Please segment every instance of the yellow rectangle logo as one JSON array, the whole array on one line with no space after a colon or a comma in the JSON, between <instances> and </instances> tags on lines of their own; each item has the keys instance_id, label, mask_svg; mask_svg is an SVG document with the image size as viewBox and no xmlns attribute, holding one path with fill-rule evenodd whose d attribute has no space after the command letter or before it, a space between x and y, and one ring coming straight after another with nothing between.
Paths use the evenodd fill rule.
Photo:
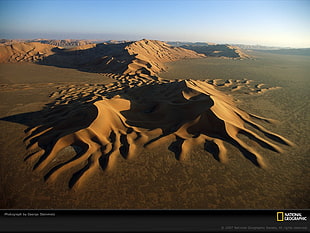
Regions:
<instances>
[{"instance_id":1,"label":"yellow rectangle logo","mask_svg":"<svg viewBox=\"0 0 310 233\"><path fill-rule=\"evenodd\" d=\"M277 212L277 221L284 221L284 212Z\"/></svg>"}]
</instances>

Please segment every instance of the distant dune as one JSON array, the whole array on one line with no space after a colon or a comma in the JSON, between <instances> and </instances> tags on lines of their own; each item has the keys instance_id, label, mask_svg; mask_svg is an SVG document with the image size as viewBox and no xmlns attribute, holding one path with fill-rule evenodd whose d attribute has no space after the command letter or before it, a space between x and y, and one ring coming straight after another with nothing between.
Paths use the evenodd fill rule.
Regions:
<instances>
[{"instance_id":1,"label":"distant dune","mask_svg":"<svg viewBox=\"0 0 310 233\"><path fill-rule=\"evenodd\" d=\"M173 47L163 42L151 40L142 40L129 44L126 49L130 55L136 55L136 56L132 63L132 66L124 72L129 74L137 72L136 70L140 71L144 69L145 70L150 70L149 75L154 75L159 72L164 70L164 63L167 62L174 61L187 58L199 58L204 56L193 51L177 47ZM133 65L133 69L131 68Z\"/></svg>"},{"instance_id":2,"label":"distant dune","mask_svg":"<svg viewBox=\"0 0 310 233\"><path fill-rule=\"evenodd\" d=\"M250 56L243 52L239 47L235 46L218 44L195 43L194 43L192 44L187 44L181 45L181 47L187 49L192 50L198 53L203 54L209 57L215 57L234 58L238 58L242 59L246 58L250 58Z\"/></svg>"},{"instance_id":3,"label":"distant dune","mask_svg":"<svg viewBox=\"0 0 310 233\"><path fill-rule=\"evenodd\" d=\"M44 65L73 68L90 72L101 72L116 80L112 83L78 86L73 85L65 86L58 91L51 94L52 101L42 111L42 120L27 130L26 142L28 150L25 160L33 162L34 169L40 170L45 174L44 179L50 182L61 177L63 173L70 174L69 188L78 187L97 169L108 170L114 167L116 159L120 156L127 159L138 154L141 150L167 144L178 160L186 159L190 151L195 145L203 144L205 149L218 161L227 162L228 158L225 143L229 143L240 150L244 157L260 168L266 167L263 157L237 136L244 135L265 148L279 153L283 150L273 142L293 146L290 141L264 128L253 120L272 123L273 120L250 114L238 108L231 97L216 89L229 87L232 92L245 88L253 95L267 90L263 84L252 84L251 80L166 80L159 77L158 72L165 70L165 63L187 58L200 58L205 56L194 51L178 47L173 47L163 42L151 40L142 40L134 42L107 44L88 44L68 49L62 49L56 46L39 43L18 43L0 46L1 62L31 62ZM250 130L248 126L255 128L257 132ZM64 151L68 152L64 157Z\"/></svg>"},{"instance_id":4,"label":"distant dune","mask_svg":"<svg viewBox=\"0 0 310 233\"><path fill-rule=\"evenodd\" d=\"M5 63L26 62L37 62L43 59L43 58L54 54L53 49L57 48L56 47L51 45L47 45L36 42L29 43L19 42L15 42L9 45L5 45L5 44L0 46L0 63Z\"/></svg>"},{"instance_id":5,"label":"distant dune","mask_svg":"<svg viewBox=\"0 0 310 233\"><path fill-rule=\"evenodd\" d=\"M60 48L56 46L34 42L29 43L19 42L8 45L4 45L0 46L0 63L25 62L32 62L47 65L51 65L60 67L77 68L87 71L98 72L114 72L130 74L137 73L143 73L149 75L153 75L158 72L164 70L164 62L174 61L179 59L190 58L198 58L204 56L192 51L177 47L172 47L163 42L150 40L143 40L135 42L119 43L108 44L104 43L98 44L87 44L66 49Z\"/></svg>"}]
</instances>

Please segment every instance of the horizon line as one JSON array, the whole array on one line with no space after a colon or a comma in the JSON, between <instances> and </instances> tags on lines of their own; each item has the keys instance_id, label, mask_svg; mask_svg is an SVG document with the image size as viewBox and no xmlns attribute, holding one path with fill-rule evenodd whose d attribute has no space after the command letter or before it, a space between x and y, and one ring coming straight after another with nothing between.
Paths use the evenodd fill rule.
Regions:
<instances>
[{"instance_id":1,"label":"horizon line","mask_svg":"<svg viewBox=\"0 0 310 233\"><path fill-rule=\"evenodd\" d=\"M54 38L43 38L37 37L24 39L18 38L19 39L7 38L3 37L2 39L0 36L0 40L14 40L18 41L37 40L66 40L87 41L96 41L100 42L115 41L119 42L124 41L129 41L127 42L133 41L148 40L152 40L166 42L170 42L191 43L208 43L218 45L236 45L255 46L275 48L292 49L310 49L310 45L307 47L293 47L289 46L273 45L267 45L255 43L246 43L236 42L228 43L230 42L221 43L210 41L201 41L195 40L197 41L191 40L168 40L154 39L150 39L144 38L135 40L129 39L88 39L82 38L84 39L70 38L64 38L60 39Z\"/></svg>"}]
</instances>

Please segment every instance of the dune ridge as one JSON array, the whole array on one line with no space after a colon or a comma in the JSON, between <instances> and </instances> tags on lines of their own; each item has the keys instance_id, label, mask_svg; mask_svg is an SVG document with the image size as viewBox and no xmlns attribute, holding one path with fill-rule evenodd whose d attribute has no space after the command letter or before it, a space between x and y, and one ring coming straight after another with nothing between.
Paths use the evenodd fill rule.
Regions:
<instances>
[{"instance_id":1,"label":"dune ridge","mask_svg":"<svg viewBox=\"0 0 310 233\"><path fill-rule=\"evenodd\" d=\"M232 97L220 91L221 87L233 91L245 91L249 94L258 94L272 88L246 79L240 80L195 80L189 79L168 80L159 77L158 72L165 70L165 62L174 61L179 59L204 57L200 54L183 48L174 48L160 41L142 40L135 42L109 45L101 44L89 44L64 50L48 45L42 45L46 52L43 59L31 59L35 54L37 43L27 56L20 59L11 58L7 60L16 62L25 61L31 62L40 60L39 64L59 65L60 62L64 67L82 67L90 71L96 71L115 79L115 82L107 84L86 84L65 86L60 86L58 90L49 96L54 100L43 109L41 122L27 129L25 140L28 152L25 156L25 161L30 161L33 165L33 169L41 172L47 182L53 182L60 178L65 173L70 173L69 188L79 188L96 170L108 171L116 166L116 161L120 156L126 160L138 155L140 151L169 143L168 149L174 153L177 160L187 159L192 148L196 145L203 144L206 152L210 154L217 160L224 163L228 162L227 150L225 144L229 143L238 149L245 158L258 167L265 168L264 158L238 136L244 135L264 148L279 153L284 152L280 145L293 146L293 143L283 137L268 130L255 122L260 121L273 124L273 120L247 113L236 106ZM29 51L28 45L21 45L22 49ZM20 48L10 47L18 52Z\"/></svg>"}]
</instances>

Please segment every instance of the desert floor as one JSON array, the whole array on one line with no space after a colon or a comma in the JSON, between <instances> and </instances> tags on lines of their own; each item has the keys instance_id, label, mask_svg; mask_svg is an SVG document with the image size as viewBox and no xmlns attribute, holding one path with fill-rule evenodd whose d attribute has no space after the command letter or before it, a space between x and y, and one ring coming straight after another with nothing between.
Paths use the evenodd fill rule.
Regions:
<instances>
[{"instance_id":1,"label":"desert floor","mask_svg":"<svg viewBox=\"0 0 310 233\"><path fill-rule=\"evenodd\" d=\"M256 115L279 120L276 124L263 123L264 127L292 141L296 146L292 147L280 145L284 152L280 154L266 149L245 137L242 139L262 155L267 165L264 169L258 167L245 158L237 148L227 143L229 161L224 164L219 162L201 146L196 146L189 154L188 159L178 161L172 151L168 149L169 143L153 149L145 149L138 155L129 159L119 157L113 170L95 172L80 189L69 189L67 184L69 179L66 173L54 183L47 184L39 171L33 171L33 164L24 160L27 151L23 140L25 136L24 132L40 115L40 110L51 101L50 95L60 87L68 87L72 85L106 84L114 81L110 77L99 74L83 72L71 69L31 64L0 64L0 115L1 119L0 124L0 207L4 209L8 208L27 209L37 208L44 209L287 209L294 208L298 209L310 207L309 160L309 119L309 91L310 57L303 56L279 55L252 52L257 58L253 60L235 60L215 58L208 58L184 60L168 64L168 72L161 73L160 77L168 79L246 79L281 88L254 95L250 95L242 92L226 92L236 99L238 107Z\"/></svg>"}]
</instances>

